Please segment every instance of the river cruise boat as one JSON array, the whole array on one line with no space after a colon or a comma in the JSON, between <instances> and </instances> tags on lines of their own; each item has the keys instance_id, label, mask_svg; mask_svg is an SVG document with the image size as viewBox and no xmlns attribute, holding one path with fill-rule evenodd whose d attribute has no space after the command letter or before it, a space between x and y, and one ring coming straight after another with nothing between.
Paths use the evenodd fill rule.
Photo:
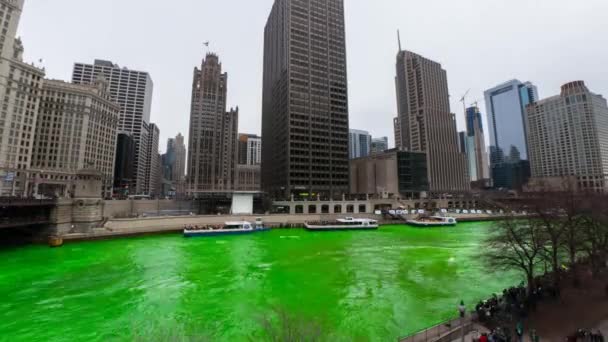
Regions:
<instances>
[{"instance_id":1,"label":"river cruise boat","mask_svg":"<svg viewBox=\"0 0 608 342\"><path fill-rule=\"evenodd\" d=\"M191 225L185 227L183 233L184 237L206 237L211 236L234 235L252 234L258 232L267 231L271 228L265 227L260 219L256 219L255 224L245 221L227 222L223 225L191 226Z\"/></svg>"},{"instance_id":2,"label":"river cruise boat","mask_svg":"<svg viewBox=\"0 0 608 342\"><path fill-rule=\"evenodd\" d=\"M305 228L312 231L328 231L351 230L374 230L379 228L378 221L370 219L357 219L349 217L342 219L338 219L334 221L305 222Z\"/></svg>"},{"instance_id":3,"label":"river cruise boat","mask_svg":"<svg viewBox=\"0 0 608 342\"><path fill-rule=\"evenodd\" d=\"M453 226L457 225L457 219L452 217L446 216L420 216L416 219L406 220L407 224L418 227L444 227Z\"/></svg>"}]
</instances>

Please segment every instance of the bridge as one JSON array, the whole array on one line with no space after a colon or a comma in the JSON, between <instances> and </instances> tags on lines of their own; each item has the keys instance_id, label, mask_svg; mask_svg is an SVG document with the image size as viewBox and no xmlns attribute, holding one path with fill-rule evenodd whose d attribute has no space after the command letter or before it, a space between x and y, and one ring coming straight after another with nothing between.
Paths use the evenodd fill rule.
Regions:
<instances>
[{"instance_id":1,"label":"bridge","mask_svg":"<svg viewBox=\"0 0 608 342\"><path fill-rule=\"evenodd\" d=\"M56 200L48 199L41 200L33 199L7 198L0 198L0 229L14 228L28 226L47 225L51 223L51 213L57 204Z\"/></svg>"}]
</instances>

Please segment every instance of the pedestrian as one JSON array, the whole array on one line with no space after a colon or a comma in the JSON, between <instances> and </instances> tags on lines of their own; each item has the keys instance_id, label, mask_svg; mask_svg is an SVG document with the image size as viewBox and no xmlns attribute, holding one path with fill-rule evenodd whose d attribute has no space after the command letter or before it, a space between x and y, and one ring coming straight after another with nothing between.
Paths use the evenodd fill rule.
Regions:
<instances>
[{"instance_id":1,"label":"pedestrian","mask_svg":"<svg viewBox=\"0 0 608 342\"><path fill-rule=\"evenodd\" d=\"M486 333L483 333L480 338L479 341L480 342L489 342L488 337Z\"/></svg>"},{"instance_id":2,"label":"pedestrian","mask_svg":"<svg viewBox=\"0 0 608 342\"><path fill-rule=\"evenodd\" d=\"M523 342L523 331L524 329L522 321L519 321L517 324L516 328L516 332L518 339L519 342Z\"/></svg>"},{"instance_id":3,"label":"pedestrian","mask_svg":"<svg viewBox=\"0 0 608 342\"><path fill-rule=\"evenodd\" d=\"M461 302L458 308L461 319L465 317L466 309L465 304L464 306L464 301L461 301Z\"/></svg>"}]
</instances>

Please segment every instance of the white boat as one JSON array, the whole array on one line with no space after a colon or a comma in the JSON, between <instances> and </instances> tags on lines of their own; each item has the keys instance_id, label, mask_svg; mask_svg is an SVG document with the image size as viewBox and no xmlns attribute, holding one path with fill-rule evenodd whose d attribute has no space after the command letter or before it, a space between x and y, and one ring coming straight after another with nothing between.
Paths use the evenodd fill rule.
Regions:
<instances>
[{"instance_id":1,"label":"white boat","mask_svg":"<svg viewBox=\"0 0 608 342\"><path fill-rule=\"evenodd\" d=\"M258 232L271 230L268 228L264 227L260 219L256 219L256 223L252 224L246 221L241 221L227 222L223 225L219 225L215 226L211 225L200 227L195 226L195 227L190 226L185 228L183 232L184 237L197 237L210 236L233 235L237 235L250 234Z\"/></svg>"},{"instance_id":2,"label":"white boat","mask_svg":"<svg viewBox=\"0 0 608 342\"><path fill-rule=\"evenodd\" d=\"M456 226L457 222L456 218L451 217L447 216L430 216L426 217L420 216L420 217L405 221L410 225L420 227L433 227L452 226Z\"/></svg>"},{"instance_id":3,"label":"white boat","mask_svg":"<svg viewBox=\"0 0 608 342\"><path fill-rule=\"evenodd\" d=\"M379 228L378 221L371 219L357 219L349 217L342 219L338 219L334 221L305 222L305 228L312 231L327 231L350 230L374 230Z\"/></svg>"}]
</instances>

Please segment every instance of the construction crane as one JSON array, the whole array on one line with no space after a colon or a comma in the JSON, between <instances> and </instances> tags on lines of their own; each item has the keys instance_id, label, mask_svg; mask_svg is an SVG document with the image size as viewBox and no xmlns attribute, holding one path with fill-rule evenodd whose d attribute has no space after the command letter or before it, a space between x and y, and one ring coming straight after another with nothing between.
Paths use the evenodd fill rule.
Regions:
<instances>
[{"instance_id":1,"label":"construction crane","mask_svg":"<svg viewBox=\"0 0 608 342\"><path fill-rule=\"evenodd\" d=\"M466 96L470 93L471 89L468 89L464 95L462 97L460 101L461 102L463 103L463 108L465 117L466 119Z\"/></svg>"}]
</instances>

